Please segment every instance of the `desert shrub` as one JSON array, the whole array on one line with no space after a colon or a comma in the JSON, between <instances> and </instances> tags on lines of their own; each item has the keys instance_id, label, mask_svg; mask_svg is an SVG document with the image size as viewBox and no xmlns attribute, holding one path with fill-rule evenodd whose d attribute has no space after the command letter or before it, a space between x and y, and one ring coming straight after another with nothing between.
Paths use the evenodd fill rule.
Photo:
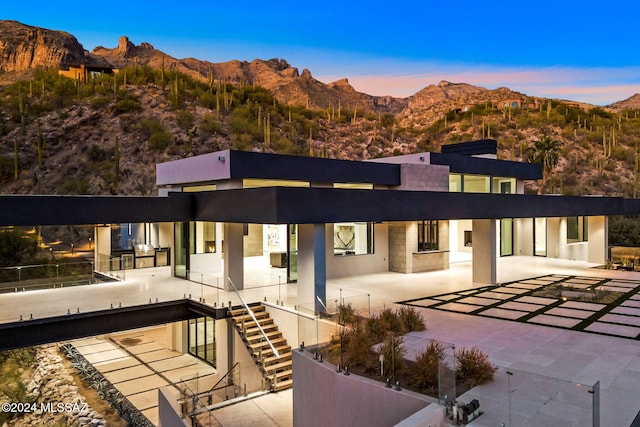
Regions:
<instances>
[{"instance_id":1,"label":"desert shrub","mask_svg":"<svg viewBox=\"0 0 640 427\"><path fill-rule=\"evenodd\" d=\"M172 140L172 135L166 131L155 133L149 137L149 144L150 148L157 150L161 150L165 149Z\"/></svg>"},{"instance_id":2,"label":"desert shrub","mask_svg":"<svg viewBox=\"0 0 640 427\"><path fill-rule=\"evenodd\" d=\"M62 194L90 194L90 184L88 179L84 177L80 177L78 178L65 180L63 184L61 185L60 190Z\"/></svg>"},{"instance_id":3,"label":"desert shrub","mask_svg":"<svg viewBox=\"0 0 640 427\"><path fill-rule=\"evenodd\" d=\"M431 395L435 395L438 389L438 378L439 362L444 359L444 348L442 344L434 340L430 340L429 344L425 348L422 353L417 354L412 377L413 385L419 389Z\"/></svg>"},{"instance_id":4,"label":"desert shrub","mask_svg":"<svg viewBox=\"0 0 640 427\"><path fill-rule=\"evenodd\" d=\"M353 328L346 331L342 337L343 341L344 361L346 366L351 367L363 367L367 368L371 367L371 347L372 343L371 338L364 327L357 325Z\"/></svg>"},{"instance_id":5,"label":"desert shrub","mask_svg":"<svg viewBox=\"0 0 640 427\"><path fill-rule=\"evenodd\" d=\"M487 355L477 347L473 347L470 349L462 348L456 352L456 376L457 380L471 388L492 381L497 370L497 367L491 364Z\"/></svg>"},{"instance_id":6,"label":"desert shrub","mask_svg":"<svg viewBox=\"0 0 640 427\"><path fill-rule=\"evenodd\" d=\"M339 306L338 311L338 323L342 325L354 325L359 321L359 317L356 311L353 307L351 303L347 303L349 304Z\"/></svg>"},{"instance_id":7,"label":"desert shrub","mask_svg":"<svg viewBox=\"0 0 640 427\"><path fill-rule=\"evenodd\" d=\"M404 325L397 311L395 311L389 308L386 308L379 313L379 318L382 323L386 326L386 330L393 333L398 334L402 334L406 333Z\"/></svg>"},{"instance_id":8,"label":"desert shrub","mask_svg":"<svg viewBox=\"0 0 640 427\"><path fill-rule=\"evenodd\" d=\"M415 307L407 306L401 306L397 311L398 316L401 322L404 325L403 329L409 332L416 331L421 331L426 329L426 326L422 317L417 311Z\"/></svg>"},{"instance_id":9,"label":"desert shrub","mask_svg":"<svg viewBox=\"0 0 640 427\"><path fill-rule=\"evenodd\" d=\"M213 114L205 114L202 118L200 125L200 129L204 132L210 135L213 135L221 132L221 125L219 120L217 120Z\"/></svg>"},{"instance_id":10,"label":"desert shrub","mask_svg":"<svg viewBox=\"0 0 640 427\"><path fill-rule=\"evenodd\" d=\"M92 97L90 101L90 105L93 109L97 110L103 107L109 103L109 99L107 97L101 96L95 96L97 97Z\"/></svg>"},{"instance_id":11,"label":"desert shrub","mask_svg":"<svg viewBox=\"0 0 640 427\"><path fill-rule=\"evenodd\" d=\"M156 118L146 118L140 122L140 127L143 132L148 138L150 148L158 150L165 149L172 140L172 136L162 125Z\"/></svg>"},{"instance_id":12,"label":"desert shrub","mask_svg":"<svg viewBox=\"0 0 640 427\"><path fill-rule=\"evenodd\" d=\"M385 377L389 377L395 374L396 377L403 372L405 365L405 361L404 357L406 353L406 350L403 346L403 337L395 335L390 335L380 346L379 353L384 356L384 373Z\"/></svg>"},{"instance_id":13,"label":"desert shrub","mask_svg":"<svg viewBox=\"0 0 640 427\"><path fill-rule=\"evenodd\" d=\"M87 155L92 162L100 162L104 161L107 157L107 155L106 151L96 144L92 144L89 148L87 152Z\"/></svg>"},{"instance_id":14,"label":"desert shrub","mask_svg":"<svg viewBox=\"0 0 640 427\"><path fill-rule=\"evenodd\" d=\"M137 100L131 99L124 99L117 102L115 108L116 114L128 113L141 110L141 104Z\"/></svg>"},{"instance_id":15,"label":"desert shrub","mask_svg":"<svg viewBox=\"0 0 640 427\"><path fill-rule=\"evenodd\" d=\"M194 119L195 121L194 115L190 112L186 110L179 110L175 112L176 121L179 127L183 129L183 130L187 130L191 129L194 125Z\"/></svg>"},{"instance_id":16,"label":"desert shrub","mask_svg":"<svg viewBox=\"0 0 640 427\"><path fill-rule=\"evenodd\" d=\"M14 164L13 159L6 157L0 157L0 185L8 182L14 178Z\"/></svg>"}]
</instances>

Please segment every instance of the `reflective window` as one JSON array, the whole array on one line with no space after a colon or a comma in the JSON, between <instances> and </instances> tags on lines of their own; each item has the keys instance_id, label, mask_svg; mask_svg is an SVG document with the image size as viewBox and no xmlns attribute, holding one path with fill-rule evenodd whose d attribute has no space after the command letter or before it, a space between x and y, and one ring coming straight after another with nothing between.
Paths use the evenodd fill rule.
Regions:
<instances>
[{"instance_id":1,"label":"reflective window","mask_svg":"<svg viewBox=\"0 0 640 427\"><path fill-rule=\"evenodd\" d=\"M462 192L462 175L456 174L450 174L449 177L449 191L452 192Z\"/></svg>"},{"instance_id":2,"label":"reflective window","mask_svg":"<svg viewBox=\"0 0 640 427\"><path fill-rule=\"evenodd\" d=\"M567 217L567 242L570 243L582 242L587 241L588 237L587 228L587 217L581 216L576 216L572 217Z\"/></svg>"},{"instance_id":3,"label":"reflective window","mask_svg":"<svg viewBox=\"0 0 640 427\"><path fill-rule=\"evenodd\" d=\"M492 188L493 193L506 194L514 194L516 191L516 178L501 178L495 177L497 178L493 178L493 190Z\"/></svg>"},{"instance_id":4,"label":"reflective window","mask_svg":"<svg viewBox=\"0 0 640 427\"><path fill-rule=\"evenodd\" d=\"M217 251L216 246L215 222L191 222L192 238L194 242L192 246L193 253L199 254L204 253L213 253Z\"/></svg>"},{"instance_id":5,"label":"reflective window","mask_svg":"<svg viewBox=\"0 0 640 427\"><path fill-rule=\"evenodd\" d=\"M474 175L464 175L463 184L463 191L466 193L490 193L490 179L488 176Z\"/></svg>"},{"instance_id":6,"label":"reflective window","mask_svg":"<svg viewBox=\"0 0 640 427\"><path fill-rule=\"evenodd\" d=\"M374 253L373 234L373 223L369 222L353 222L349 223L338 223L334 224L334 255L355 255L370 254Z\"/></svg>"},{"instance_id":7,"label":"reflective window","mask_svg":"<svg viewBox=\"0 0 640 427\"><path fill-rule=\"evenodd\" d=\"M439 239L438 220L427 220L425 221L418 221L418 252L438 250L439 248Z\"/></svg>"},{"instance_id":8,"label":"reflective window","mask_svg":"<svg viewBox=\"0 0 640 427\"><path fill-rule=\"evenodd\" d=\"M215 327L215 321L210 317L207 316L189 320L188 329L188 353L203 360L214 366L216 365Z\"/></svg>"}]
</instances>

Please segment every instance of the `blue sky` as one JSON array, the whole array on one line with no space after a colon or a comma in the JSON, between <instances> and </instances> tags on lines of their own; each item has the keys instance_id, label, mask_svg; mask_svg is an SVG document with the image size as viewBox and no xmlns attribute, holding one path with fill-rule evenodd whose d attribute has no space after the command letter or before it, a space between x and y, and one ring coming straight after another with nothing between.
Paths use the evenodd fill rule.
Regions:
<instances>
[{"instance_id":1,"label":"blue sky","mask_svg":"<svg viewBox=\"0 0 640 427\"><path fill-rule=\"evenodd\" d=\"M307 67L317 79L327 82L346 77L356 89L374 95L408 96L428 85L444 80L474 84L490 88L506 86L529 95L569 99L599 104L608 104L640 92L640 37L636 31L640 4L629 0L589 1L449 1L445 2L396 0L389 2L351 0L346 2L232 2L183 0L179 2L135 1L120 3L99 2L72 6L57 2L4 3L0 18L17 20L26 24L66 31L75 35L88 51L97 46L116 47L119 36L126 35L136 44L147 42L177 58L192 57L218 62L235 59L244 60L282 58L301 70Z\"/></svg>"}]
</instances>

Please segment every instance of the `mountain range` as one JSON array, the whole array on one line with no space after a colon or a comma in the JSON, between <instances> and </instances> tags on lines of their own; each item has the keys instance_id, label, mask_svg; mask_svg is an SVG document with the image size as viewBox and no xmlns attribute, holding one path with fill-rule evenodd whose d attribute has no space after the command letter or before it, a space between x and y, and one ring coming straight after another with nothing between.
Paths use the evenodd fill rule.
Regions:
<instances>
[{"instance_id":1,"label":"mountain range","mask_svg":"<svg viewBox=\"0 0 640 427\"><path fill-rule=\"evenodd\" d=\"M277 59L213 63L193 58L176 59L146 43L135 44L123 35L115 48L97 47L89 53L72 34L5 20L0 22L0 189L4 193L76 193L151 194L154 190L154 163L226 148L270 151L351 159L362 159L427 150L438 150L442 144L477 138L497 138L501 158L525 161L532 142L546 135L559 142L560 158L545 191L578 194L589 193L635 195L637 180L637 140L640 136L640 93L602 108L572 101L531 97L508 88L488 89L464 83L439 82L428 86L409 97L374 96L356 91L346 78L327 84L315 79L307 68L301 72L283 59ZM58 67L82 65L121 70L117 78L74 84L61 82L54 72ZM535 182L529 190L537 191Z\"/></svg>"}]
</instances>

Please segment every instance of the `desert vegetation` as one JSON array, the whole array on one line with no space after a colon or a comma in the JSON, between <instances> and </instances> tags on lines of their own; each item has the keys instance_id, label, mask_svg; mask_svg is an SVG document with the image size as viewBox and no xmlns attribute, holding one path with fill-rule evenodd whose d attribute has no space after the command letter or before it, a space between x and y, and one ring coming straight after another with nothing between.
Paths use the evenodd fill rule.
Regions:
<instances>
[{"instance_id":1,"label":"desert vegetation","mask_svg":"<svg viewBox=\"0 0 640 427\"><path fill-rule=\"evenodd\" d=\"M425 348L411 360L407 359L402 336L409 332L425 330L426 325L418 311L412 306L403 306L395 310L387 308L367 318L359 315L350 305L339 307L337 317L340 327L326 349L322 350L327 360L343 369L384 381L434 396L438 394L438 382L441 376L455 378L461 392L477 385L483 384L492 380L497 368L491 364L486 354L477 348L467 349L463 348L455 352L456 370L445 362L445 348L443 344L434 340L429 341Z\"/></svg>"}]
</instances>

